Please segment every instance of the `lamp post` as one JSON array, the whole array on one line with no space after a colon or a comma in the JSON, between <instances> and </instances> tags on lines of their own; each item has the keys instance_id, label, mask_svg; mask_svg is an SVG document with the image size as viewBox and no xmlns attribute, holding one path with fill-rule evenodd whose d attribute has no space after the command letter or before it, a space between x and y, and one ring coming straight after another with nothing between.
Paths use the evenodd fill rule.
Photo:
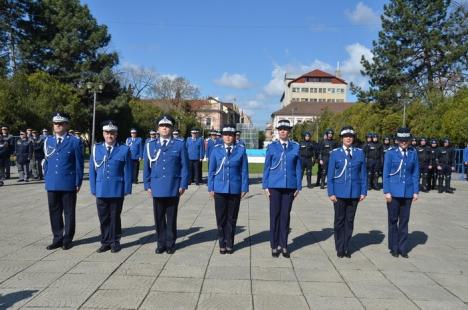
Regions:
<instances>
[{"instance_id":1,"label":"lamp post","mask_svg":"<svg viewBox=\"0 0 468 310\"><path fill-rule=\"evenodd\" d=\"M95 129L96 113L97 93L101 93L104 87L103 83L98 82L98 83L87 82L86 85L87 90L93 92L93 107L92 126L92 130L91 145L93 146L95 143Z\"/></svg>"},{"instance_id":2,"label":"lamp post","mask_svg":"<svg viewBox=\"0 0 468 310\"><path fill-rule=\"evenodd\" d=\"M291 135L294 140L294 113L296 110L296 108L292 108L291 110L292 126Z\"/></svg>"},{"instance_id":3,"label":"lamp post","mask_svg":"<svg viewBox=\"0 0 468 310\"><path fill-rule=\"evenodd\" d=\"M406 109L407 101L411 101L411 100L413 97L413 93L411 92L408 93L408 98L403 98L403 127L406 127ZM402 96L403 95L399 92L396 93L397 97L399 101Z\"/></svg>"}]
</instances>

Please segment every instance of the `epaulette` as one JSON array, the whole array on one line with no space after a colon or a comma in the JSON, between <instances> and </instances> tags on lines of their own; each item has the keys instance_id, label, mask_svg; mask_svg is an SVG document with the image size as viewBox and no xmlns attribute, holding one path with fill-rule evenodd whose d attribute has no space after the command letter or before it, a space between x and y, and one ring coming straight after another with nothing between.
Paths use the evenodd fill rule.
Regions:
<instances>
[{"instance_id":1,"label":"epaulette","mask_svg":"<svg viewBox=\"0 0 468 310\"><path fill-rule=\"evenodd\" d=\"M333 149L332 152L335 151L342 149L343 148L340 147Z\"/></svg>"},{"instance_id":2,"label":"epaulette","mask_svg":"<svg viewBox=\"0 0 468 310\"><path fill-rule=\"evenodd\" d=\"M244 147L245 149L245 145L244 145L240 143L236 144L237 147Z\"/></svg>"},{"instance_id":3,"label":"epaulette","mask_svg":"<svg viewBox=\"0 0 468 310\"><path fill-rule=\"evenodd\" d=\"M290 141L294 144L299 145L299 143L293 140Z\"/></svg>"},{"instance_id":4,"label":"epaulette","mask_svg":"<svg viewBox=\"0 0 468 310\"><path fill-rule=\"evenodd\" d=\"M224 147L224 145L222 144L218 144L213 147Z\"/></svg>"}]
</instances>

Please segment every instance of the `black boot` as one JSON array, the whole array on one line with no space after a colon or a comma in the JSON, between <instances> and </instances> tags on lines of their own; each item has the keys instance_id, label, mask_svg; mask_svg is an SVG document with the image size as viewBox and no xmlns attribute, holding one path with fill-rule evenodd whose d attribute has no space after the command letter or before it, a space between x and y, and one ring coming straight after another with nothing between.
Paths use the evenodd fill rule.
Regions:
<instances>
[{"instance_id":1,"label":"black boot","mask_svg":"<svg viewBox=\"0 0 468 310\"><path fill-rule=\"evenodd\" d=\"M325 187L325 175L322 174L321 178L320 187L322 189L326 188Z\"/></svg>"},{"instance_id":2,"label":"black boot","mask_svg":"<svg viewBox=\"0 0 468 310\"><path fill-rule=\"evenodd\" d=\"M421 182L422 180L421 187L423 192L427 192L429 191L427 185L427 174L422 174L422 178Z\"/></svg>"},{"instance_id":3,"label":"black boot","mask_svg":"<svg viewBox=\"0 0 468 310\"><path fill-rule=\"evenodd\" d=\"M378 173L375 173L373 179L373 189L377 190L381 189L379 187L378 180L379 176Z\"/></svg>"},{"instance_id":4,"label":"black boot","mask_svg":"<svg viewBox=\"0 0 468 310\"><path fill-rule=\"evenodd\" d=\"M443 176L439 176L438 181L438 191L439 193L443 193L443 182L444 178Z\"/></svg>"},{"instance_id":5,"label":"black boot","mask_svg":"<svg viewBox=\"0 0 468 310\"><path fill-rule=\"evenodd\" d=\"M368 190L372 190L373 186L372 185L372 176L369 172L368 174L368 179L367 177L368 183Z\"/></svg>"},{"instance_id":6,"label":"black boot","mask_svg":"<svg viewBox=\"0 0 468 310\"><path fill-rule=\"evenodd\" d=\"M306 174L307 182L307 186L308 188L312 188L311 180L311 176L309 173L307 176Z\"/></svg>"},{"instance_id":7,"label":"black boot","mask_svg":"<svg viewBox=\"0 0 468 310\"><path fill-rule=\"evenodd\" d=\"M453 191L450 186L451 180L451 176L446 176L445 189L446 193L454 194L453 193Z\"/></svg>"}]
</instances>

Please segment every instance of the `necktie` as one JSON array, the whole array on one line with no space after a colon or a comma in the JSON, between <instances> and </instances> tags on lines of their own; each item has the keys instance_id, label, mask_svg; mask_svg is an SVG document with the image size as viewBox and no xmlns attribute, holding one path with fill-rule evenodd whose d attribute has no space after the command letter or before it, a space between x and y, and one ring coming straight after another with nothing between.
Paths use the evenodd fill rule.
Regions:
<instances>
[{"instance_id":1,"label":"necktie","mask_svg":"<svg viewBox=\"0 0 468 310\"><path fill-rule=\"evenodd\" d=\"M57 146L60 146L62 142L62 138L60 136L58 139Z\"/></svg>"},{"instance_id":2,"label":"necktie","mask_svg":"<svg viewBox=\"0 0 468 310\"><path fill-rule=\"evenodd\" d=\"M163 140L163 143L162 147L163 151L165 151L167 146L167 140Z\"/></svg>"},{"instance_id":3,"label":"necktie","mask_svg":"<svg viewBox=\"0 0 468 310\"><path fill-rule=\"evenodd\" d=\"M112 147L111 146L107 146L107 152L106 155L108 159L110 156L111 151Z\"/></svg>"},{"instance_id":4,"label":"necktie","mask_svg":"<svg viewBox=\"0 0 468 310\"><path fill-rule=\"evenodd\" d=\"M228 146L227 149L227 156L230 157L231 153L231 151L232 147L230 146Z\"/></svg>"},{"instance_id":5,"label":"necktie","mask_svg":"<svg viewBox=\"0 0 468 310\"><path fill-rule=\"evenodd\" d=\"M351 150L352 149L348 148L346 149L347 153L347 156L351 159L352 159Z\"/></svg>"},{"instance_id":6,"label":"necktie","mask_svg":"<svg viewBox=\"0 0 468 310\"><path fill-rule=\"evenodd\" d=\"M285 152L287 145L286 143L285 143L281 144L283 145L283 149Z\"/></svg>"},{"instance_id":7,"label":"necktie","mask_svg":"<svg viewBox=\"0 0 468 310\"><path fill-rule=\"evenodd\" d=\"M403 150L403 156L406 160L407 156L407 150L405 150L407 149Z\"/></svg>"}]
</instances>

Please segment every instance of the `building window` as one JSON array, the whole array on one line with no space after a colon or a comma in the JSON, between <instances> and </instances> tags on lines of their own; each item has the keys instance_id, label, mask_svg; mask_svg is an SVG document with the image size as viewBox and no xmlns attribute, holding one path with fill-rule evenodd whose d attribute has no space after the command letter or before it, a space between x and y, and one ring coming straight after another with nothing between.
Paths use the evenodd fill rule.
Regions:
<instances>
[{"instance_id":1,"label":"building window","mask_svg":"<svg viewBox=\"0 0 468 310\"><path fill-rule=\"evenodd\" d=\"M319 93L322 93L322 88L317 89L319 90Z\"/></svg>"},{"instance_id":2,"label":"building window","mask_svg":"<svg viewBox=\"0 0 468 310\"><path fill-rule=\"evenodd\" d=\"M292 92L299 92L299 88L293 87L292 90Z\"/></svg>"},{"instance_id":3,"label":"building window","mask_svg":"<svg viewBox=\"0 0 468 310\"><path fill-rule=\"evenodd\" d=\"M206 128L211 128L212 124L212 119L211 117L207 117L205 120L205 124Z\"/></svg>"},{"instance_id":4,"label":"building window","mask_svg":"<svg viewBox=\"0 0 468 310\"><path fill-rule=\"evenodd\" d=\"M313 102L317 102L318 101L317 98L313 98L312 100Z\"/></svg>"},{"instance_id":5,"label":"building window","mask_svg":"<svg viewBox=\"0 0 468 310\"><path fill-rule=\"evenodd\" d=\"M309 100L306 98L301 98L301 100L302 102L307 101Z\"/></svg>"},{"instance_id":6,"label":"building window","mask_svg":"<svg viewBox=\"0 0 468 310\"><path fill-rule=\"evenodd\" d=\"M311 93L317 93L317 88L311 88Z\"/></svg>"},{"instance_id":7,"label":"building window","mask_svg":"<svg viewBox=\"0 0 468 310\"><path fill-rule=\"evenodd\" d=\"M309 92L309 88L301 88L301 92L309 93L307 92Z\"/></svg>"}]
</instances>

